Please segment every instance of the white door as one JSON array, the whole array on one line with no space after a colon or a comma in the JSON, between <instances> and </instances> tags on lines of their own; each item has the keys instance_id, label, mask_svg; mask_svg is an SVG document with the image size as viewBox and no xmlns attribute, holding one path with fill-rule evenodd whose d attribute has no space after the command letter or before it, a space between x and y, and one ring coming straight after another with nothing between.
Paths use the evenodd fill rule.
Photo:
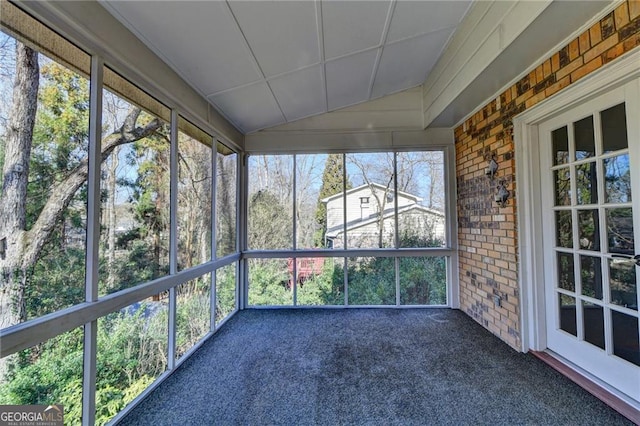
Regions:
<instances>
[{"instance_id":1,"label":"white door","mask_svg":"<svg viewBox=\"0 0 640 426\"><path fill-rule=\"evenodd\" d=\"M639 80L635 80L624 86L582 103L544 122L539 125L542 206L544 234L545 300L547 345L549 349L640 403L640 322L638 310L639 300L640 268L633 259L640 251L640 219L640 115L638 95Z\"/></svg>"}]
</instances>

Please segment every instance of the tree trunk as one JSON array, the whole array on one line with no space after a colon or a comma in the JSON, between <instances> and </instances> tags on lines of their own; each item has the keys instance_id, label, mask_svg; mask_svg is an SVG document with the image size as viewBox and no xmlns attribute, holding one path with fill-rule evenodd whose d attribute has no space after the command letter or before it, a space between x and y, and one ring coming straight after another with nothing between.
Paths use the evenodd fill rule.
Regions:
<instances>
[{"instance_id":1,"label":"tree trunk","mask_svg":"<svg viewBox=\"0 0 640 426\"><path fill-rule=\"evenodd\" d=\"M110 165L108 169L107 184L108 195L107 208L107 221L108 225L107 246L107 258L108 270L107 284L109 288L114 288L116 283L115 270L116 250L115 246L117 221L116 210L117 169L119 162L118 158L120 149L119 147L114 149L111 159Z\"/></svg>"},{"instance_id":2,"label":"tree trunk","mask_svg":"<svg viewBox=\"0 0 640 426\"><path fill-rule=\"evenodd\" d=\"M33 131L36 118L39 75L38 53L20 42L16 42L16 69L13 93L13 103L10 113L6 141L4 166L2 171L4 179L0 195L0 240L4 240L6 248L4 255L0 257L0 328L16 324L26 319L24 295L26 282L26 265L22 261L26 240L26 212L27 190Z\"/></svg>"}]
</instances>

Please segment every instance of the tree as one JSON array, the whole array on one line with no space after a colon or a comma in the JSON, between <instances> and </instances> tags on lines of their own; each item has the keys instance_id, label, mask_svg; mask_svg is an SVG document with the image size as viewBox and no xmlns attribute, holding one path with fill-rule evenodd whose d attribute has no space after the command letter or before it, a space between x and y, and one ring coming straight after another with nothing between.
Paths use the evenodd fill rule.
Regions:
<instances>
[{"instance_id":1,"label":"tree","mask_svg":"<svg viewBox=\"0 0 640 426\"><path fill-rule=\"evenodd\" d=\"M315 243L318 248L324 246L325 235L327 230L327 217L326 204L321 200L349 189L352 187L351 183L347 180L345 189L343 184L344 176L343 154L329 154L326 161L322 177L322 184L319 192L315 216L316 220L320 228L315 237Z\"/></svg>"},{"instance_id":2,"label":"tree","mask_svg":"<svg viewBox=\"0 0 640 426\"><path fill-rule=\"evenodd\" d=\"M79 189L85 184L88 174L88 158L70 145L59 144L59 157L50 159L57 165L56 179L50 182L42 196L41 208L34 211L32 219L27 224L27 193L36 119L38 106L40 71L38 53L20 42L16 42L16 65L14 79L13 103L10 112L5 148L5 160L2 172L4 179L0 195L0 239L6 239L7 249L4 258L0 258L0 269L2 293L9 296L9 303L3 303L3 311L11 305L11 313L8 318L10 325L26 320L25 290L29 284L29 275L44 247L51 239L66 211ZM153 119L143 124L138 122L142 110L132 106L120 128L102 139L101 160L105 160L116 147L142 139L156 132L162 126L159 120ZM66 131L67 127L54 121L51 125L61 125L60 132ZM56 97L54 91L53 100L65 100ZM74 161L65 161L77 155ZM69 134L70 142L75 135ZM46 97L41 100L46 104Z\"/></svg>"}]
</instances>

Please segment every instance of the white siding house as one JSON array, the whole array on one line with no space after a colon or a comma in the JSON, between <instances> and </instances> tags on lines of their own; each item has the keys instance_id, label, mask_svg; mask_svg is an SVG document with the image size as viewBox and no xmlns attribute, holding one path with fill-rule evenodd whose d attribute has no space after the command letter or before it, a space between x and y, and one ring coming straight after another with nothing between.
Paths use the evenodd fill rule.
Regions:
<instances>
[{"instance_id":1,"label":"white siding house","mask_svg":"<svg viewBox=\"0 0 640 426\"><path fill-rule=\"evenodd\" d=\"M395 247L395 222L394 213L397 203L399 235L417 237L440 242L435 244L439 246L444 244L445 234L445 226L444 213L421 205L421 198L405 192L399 191L395 200L393 189L376 183L362 185L346 191L346 203L342 193L325 198L321 201L326 204L327 218L327 229L325 237L327 247L344 248L345 221L346 221L347 247L352 248Z\"/></svg>"}]
</instances>

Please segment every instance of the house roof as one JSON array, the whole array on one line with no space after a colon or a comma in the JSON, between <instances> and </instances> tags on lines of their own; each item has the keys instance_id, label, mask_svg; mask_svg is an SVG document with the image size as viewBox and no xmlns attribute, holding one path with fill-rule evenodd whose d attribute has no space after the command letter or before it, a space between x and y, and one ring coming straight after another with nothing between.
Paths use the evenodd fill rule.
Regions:
<instances>
[{"instance_id":1,"label":"house roof","mask_svg":"<svg viewBox=\"0 0 640 426\"><path fill-rule=\"evenodd\" d=\"M364 184L346 191L346 195L348 196L361 191L368 189L372 186L382 191L387 190L387 187L374 182L370 184ZM407 198L412 199L416 202L421 201L421 198L412 194L402 191L397 191L397 195ZM333 200L337 198L341 198L343 193L341 192L328 197L326 197L320 200L321 202L326 203Z\"/></svg>"},{"instance_id":2,"label":"house roof","mask_svg":"<svg viewBox=\"0 0 640 426\"><path fill-rule=\"evenodd\" d=\"M418 210L426 214L441 217L439 218L444 218L444 213L439 211L422 206L418 204L413 204L398 209L398 214L408 213L413 210ZM366 226L376 222L380 219L380 215L376 214L366 219L358 219L347 223L347 231ZM328 229L326 233L327 237L331 238L341 234L344 230L343 226L339 225ZM383 211L383 220L389 218L393 217L394 209L393 208Z\"/></svg>"}]
</instances>

